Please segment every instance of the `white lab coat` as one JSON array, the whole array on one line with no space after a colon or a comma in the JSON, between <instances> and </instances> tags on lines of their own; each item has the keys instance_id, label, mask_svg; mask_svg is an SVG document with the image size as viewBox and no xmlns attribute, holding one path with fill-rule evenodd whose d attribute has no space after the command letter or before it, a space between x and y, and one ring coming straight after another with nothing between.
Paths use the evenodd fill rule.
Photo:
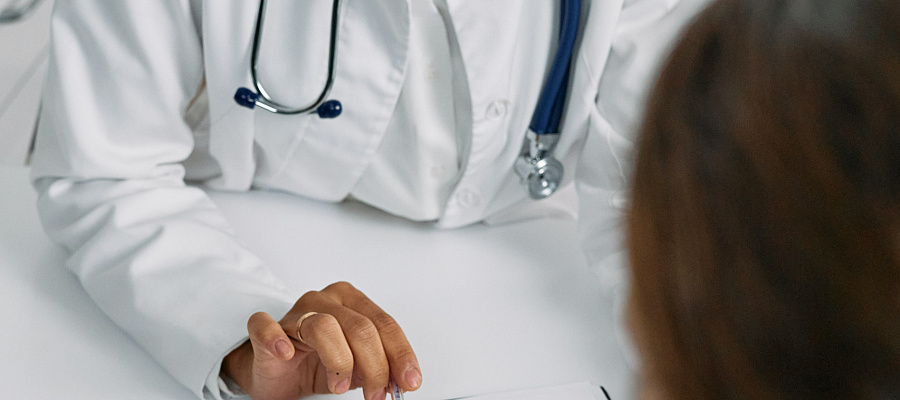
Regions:
<instances>
[{"instance_id":1,"label":"white lab coat","mask_svg":"<svg viewBox=\"0 0 900 400\"><path fill-rule=\"evenodd\" d=\"M340 36L338 70L331 98L342 99L346 113L336 120L277 115L240 108L232 99L236 87L251 86L249 59L258 2L244 0L73 0L57 2L52 28L53 47L32 171L42 220L50 236L72 252L67 264L100 307L177 379L201 397L204 385L215 381L222 357L245 337L246 318L262 309L279 318L293 303L267 268L236 239L204 191L184 184L185 176L213 189L242 191L255 187L276 189L331 202L344 200L372 158L390 119L404 79L409 28L409 6L406 0L346 1ZM635 133L646 93L678 32L702 6L702 0L586 0L582 34L557 153L578 185L581 233L590 263L606 271L620 270L620 224ZM542 0L435 0L450 28L457 122L462 128L463 171L437 227L456 227L496 217L527 201L512 168L551 59L558 15L557 2ZM260 75L273 96L291 104L307 102L321 87L326 54L328 1L281 3L294 11L268 13ZM205 95L209 109L199 121L186 116L186 110Z\"/></svg>"}]
</instances>

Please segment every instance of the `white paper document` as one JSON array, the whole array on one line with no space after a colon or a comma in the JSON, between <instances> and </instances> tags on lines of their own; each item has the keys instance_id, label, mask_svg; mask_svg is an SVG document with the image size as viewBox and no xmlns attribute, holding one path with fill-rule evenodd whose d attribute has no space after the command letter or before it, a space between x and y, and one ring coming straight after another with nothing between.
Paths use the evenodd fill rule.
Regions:
<instances>
[{"instance_id":1,"label":"white paper document","mask_svg":"<svg viewBox=\"0 0 900 400\"><path fill-rule=\"evenodd\" d=\"M547 400L551 399L556 400L607 400L607 399L600 387L587 382L578 383L533 389L501 393L475 396L458 399L453 400Z\"/></svg>"}]
</instances>

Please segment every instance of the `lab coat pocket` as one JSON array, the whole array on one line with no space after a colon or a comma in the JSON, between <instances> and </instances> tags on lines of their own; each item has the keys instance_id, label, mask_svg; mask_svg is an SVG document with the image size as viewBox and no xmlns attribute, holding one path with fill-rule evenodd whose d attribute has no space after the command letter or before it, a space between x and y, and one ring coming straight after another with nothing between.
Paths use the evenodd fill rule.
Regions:
<instances>
[{"instance_id":1,"label":"lab coat pocket","mask_svg":"<svg viewBox=\"0 0 900 400\"><path fill-rule=\"evenodd\" d=\"M306 115L299 115L293 116L276 114L265 112L256 112L254 120L254 139L257 173L256 172L258 182L263 184L279 175L290 159L296 152L308 130L312 116Z\"/></svg>"},{"instance_id":2,"label":"lab coat pocket","mask_svg":"<svg viewBox=\"0 0 900 400\"><path fill-rule=\"evenodd\" d=\"M620 191L626 190L633 169L634 155L634 137L630 135L626 136L615 129L603 116L598 108L593 108L590 113L589 120L589 130L582 156L582 165L579 169L580 181L585 182L593 186L607 190ZM622 201L615 205L620 208Z\"/></svg>"},{"instance_id":3,"label":"lab coat pocket","mask_svg":"<svg viewBox=\"0 0 900 400\"><path fill-rule=\"evenodd\" d=\"M604 118L598 109L594 108L589 116L589 131L582 152L576 175L577 190L579 199L579 236L587 256L592 265L601 265L611 256L622 249L622 222L628 201L628 177L632 168L633 146L631 140L617 133Z\"/></svg>"}]
</instances>

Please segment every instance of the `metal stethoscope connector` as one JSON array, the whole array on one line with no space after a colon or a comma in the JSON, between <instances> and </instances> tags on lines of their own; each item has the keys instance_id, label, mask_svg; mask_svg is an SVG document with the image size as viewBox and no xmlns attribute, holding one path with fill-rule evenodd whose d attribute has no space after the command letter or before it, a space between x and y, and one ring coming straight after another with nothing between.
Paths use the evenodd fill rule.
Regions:
<instances>
[{"instance_id":1,"label":"metal stethoscope connector","mask_svg":"<svg viewBox=\"0 0 900 400\"><path fill-rule=\"evenodd\" d=\"M530 198L537 200L549 197L560 187L564 173L563 164L552 155L560 136L556 133L550 134L538 134L529 129L524 139L521 153L515 164L515 170L521 179L526 188Z\"/></svg>"}]
</instances>

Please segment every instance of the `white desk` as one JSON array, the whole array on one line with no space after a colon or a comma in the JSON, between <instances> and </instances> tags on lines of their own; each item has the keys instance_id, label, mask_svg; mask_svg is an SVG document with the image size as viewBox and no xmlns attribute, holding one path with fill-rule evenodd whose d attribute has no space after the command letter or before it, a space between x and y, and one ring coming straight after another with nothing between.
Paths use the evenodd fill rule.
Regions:
<instances>
[{"instance_id":1,"label":"white desk","mask_svg":"<svg viewBox=\"0 0 900 400\"><path fill-rule=\"evenodd\" d=\"M574 221L558 219L527 222L498 227L474 226L448 232L394 218L359 204L322 204L283 194L255 192L244 194L211 194L246 242L285 280L296 285L296 295L345 279L362 289L400 322L417 352L424 375L423 387L408 399L443 399L589 380L607 387L614 400L632 398L632 378L614 340L609 307L604 304L596 278L585 268L573 241ZM0 330L0 386L4 398L41 399L192 399L192 395L167 375L97 309L76 280L63 266L64 253L47 239L39 224L25 168L0 167L0 314L5 329ZM543 243L534 236L540 230L556 243ZM351 392L340 399L362 399L360 392ZM302 262L305 269L291 267Z\"/></svg>"}]
</instances>

